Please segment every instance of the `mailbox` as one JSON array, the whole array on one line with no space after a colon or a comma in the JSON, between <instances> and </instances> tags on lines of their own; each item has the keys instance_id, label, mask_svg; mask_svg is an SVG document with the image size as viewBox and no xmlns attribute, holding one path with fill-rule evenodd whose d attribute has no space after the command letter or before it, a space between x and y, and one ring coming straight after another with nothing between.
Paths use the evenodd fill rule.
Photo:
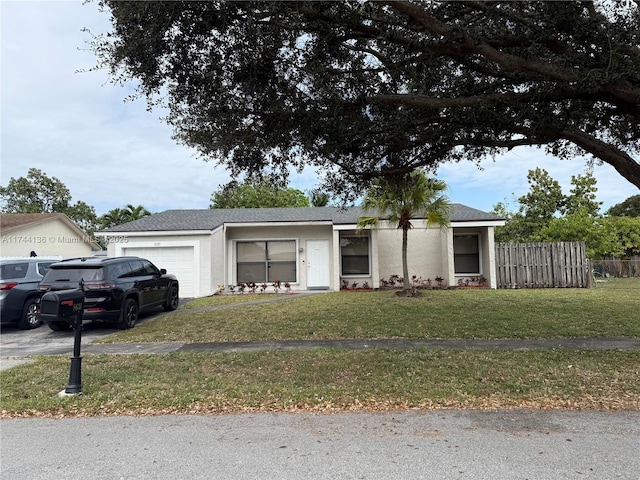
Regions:
<instances>
[{"instance_id":1,"label":"mailbox","mask_svg":"<svg viewBox=\"0 0 640 480\"><path fill-rule=\"evenodd\" d=\"M47 292L41 297L40 304L40 317L42 321L46 323L53 322L58 322L62 320L74 324L78 315L83 314L84 304L84 292L80 289L74 289L72 290L64 290Z\"/></svg>"}]
</instances>

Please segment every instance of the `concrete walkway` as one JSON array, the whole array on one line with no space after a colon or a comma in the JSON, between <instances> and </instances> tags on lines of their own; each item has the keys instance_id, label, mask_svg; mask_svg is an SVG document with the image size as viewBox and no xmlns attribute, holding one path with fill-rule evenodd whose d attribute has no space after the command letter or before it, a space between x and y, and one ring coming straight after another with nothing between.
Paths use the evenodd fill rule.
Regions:
<instances>
[{"instance_id":1,"label":"concrete walkway","mask_svg":"<svg viewBox=\"0 0 640 480\"><path fill-rule=\"evenodd\" d=\"M94 354L133 354L137 353L154 354L164 354L172 352L232 352L274 350L306 350L318 348L328 348L362 350L378 348L399 349L427 348L436 349L479 349L520 350L549 349L632 350L640 350L640 340L626 337L615 338L570 338L548 339L504 339L500 340L486 339L346 339L261 341L239 342L179 343L139 343L117 344L92 344L83 348L83 353Z\"/></svg>"},{"instance_id":2,"label":"concrete walkway","mask_svg":"<svg viewBox=\"0 0 640 480\"><path fill-rule=\"evenodd\" d=\"M616 337L614 338L569 338L547 339L348 339L300 340L191 343L170 342L166 343L131 343L109 344L91 344L83 345L81 351L82 355L91 354L166 354L174 352L196 353L209 352L213 353L230 352L241 352L269 350L279 351L324 348L363 350L381 348L401 350L419 348L442 349L509 350L537 350L542 349L629 350L640 351L640 340L628 337ZM0 359L0 371L32 361L30 357L17 355L5 348ZM51 355L72 354L73 346L71 341L67 348L59 348L43 355Z\"/></svg>"}]
</instances>

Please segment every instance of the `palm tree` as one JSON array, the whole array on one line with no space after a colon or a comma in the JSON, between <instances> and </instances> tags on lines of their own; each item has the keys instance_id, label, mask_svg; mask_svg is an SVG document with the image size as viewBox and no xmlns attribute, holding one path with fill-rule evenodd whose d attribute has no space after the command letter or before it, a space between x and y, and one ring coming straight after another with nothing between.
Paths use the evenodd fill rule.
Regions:
<instances>
[{"instance_id":1,"label":"palm tree","mask_svg":"<svg viewBox=\"0 0 640 480\"><path fill-rule=\"evenodd\" d=\"M413 227L411 220L416 219L426 219L427 226L438 225L443 228L449 225L449 214L451 206L449 199L443 192L448 188L443 180L429 179L422 170L415 170L410 173L394 178L378 178L366 192L362 205L365 210L372 210L378 212L378 216L362 216L358 221L358 228L375 227L381 220L397 223L397 228L402 229L403 292L407 293L410 289L407 256L408 231Z\"/></svg>"},{"instance_id":2,"label":"palm tree","mask_svg":"<svg viewBox=\"0 0 640 480\"><path fill-rule=\"evenodd\" d=\"M319 189L315 189L310 191L310 202L313 207L324 207L328 206L331 199L328 193L323 192Z\"/></svg>"},{"instance_id":3,"label":"palm tree","mask_svg":"<svg viewBox=\"0 0 640 480\"><path fill-rule=\"evenodd\" d=\"M119 208L115 208L104 214L99 218L100 226L101 229L109 228L124 223L126 223L125 214L123 210Z\"/></svg>"},{"instance_id":4,"label":"palm tree","mask_svg":"<svg viewBox=\"0 0 640 480\"><path fill-rule=\"evenodd\" d=\"M128 204L124 210L123 214L127 222L135 221L146 216L152 215L145 207L141 205L135 206Z\"/></svg>"}]
</instances>

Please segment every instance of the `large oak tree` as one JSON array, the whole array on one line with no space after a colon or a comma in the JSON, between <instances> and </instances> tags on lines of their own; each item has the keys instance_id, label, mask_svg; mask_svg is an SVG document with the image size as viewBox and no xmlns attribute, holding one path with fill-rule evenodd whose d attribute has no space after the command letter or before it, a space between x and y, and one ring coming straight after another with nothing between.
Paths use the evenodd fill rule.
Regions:
<instances>
[{"instance_id":1,"label":"large oak tree","mask_svg":"<svg viewBox=\"0 0 640 480\"><path fill-rule=\"evenodd\" d=\"M232 173L286 172L288 166L314 166L325 174L327 185L344 196L367 186L375 177L400 176L419 167L434 168L442 162L468 159L476 161L521 145L545 146L552 154L564 159L586 153L613 166L628 181L640 188L640 42L638 1L466 1L444 2L391 1L309 2L150 2L101 0L99 4L112 14L113 32L93 39L99 68L109 68L115 81L138 80L139 92L153 105L164 104L178 140L197 149L205 159L213 159L231 168Z\"/></svg>"}]
</instances>

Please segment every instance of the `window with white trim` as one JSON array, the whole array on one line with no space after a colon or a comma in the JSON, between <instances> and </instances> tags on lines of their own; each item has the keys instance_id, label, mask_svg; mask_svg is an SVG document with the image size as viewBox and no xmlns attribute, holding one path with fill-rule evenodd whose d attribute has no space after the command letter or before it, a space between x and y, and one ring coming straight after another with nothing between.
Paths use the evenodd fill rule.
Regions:
<instances>
[{"instance_id":1,"label":"window with white trim","mask_svg":"<svg viewBox=\"0 0 640 480\"><path fill-rule=\"evenodd\" d=\"M341 253L341 268L343 276L370 275L369 246L369 237L365 236L355 236L353 237L343 237L340 239Z\"/></svg>"},{"instance_id":2,"label":"window with white trim","mask_svg":"<svg viewBox=\"0 0 640 480\"><path fill-rule=\"evenodd\" d=\"M236 242L237 264L237 283L259 283L279 281L286 282L297 282L296 255L296 240L275 240L273 241Z\"/></svg>"},{"instance_id":3,"label":"window with white trim","mask_svg":"<svg viewBox=\"0 0 640 480\"><path fill-rule=\"evenodd\" d=\"M455 274L462 274L477 275L481 274L480 267L480 243L478 234L468 234L464 235L454 235L453 239L454 257L454 266Z\"/></svg>"}]
</instances>

